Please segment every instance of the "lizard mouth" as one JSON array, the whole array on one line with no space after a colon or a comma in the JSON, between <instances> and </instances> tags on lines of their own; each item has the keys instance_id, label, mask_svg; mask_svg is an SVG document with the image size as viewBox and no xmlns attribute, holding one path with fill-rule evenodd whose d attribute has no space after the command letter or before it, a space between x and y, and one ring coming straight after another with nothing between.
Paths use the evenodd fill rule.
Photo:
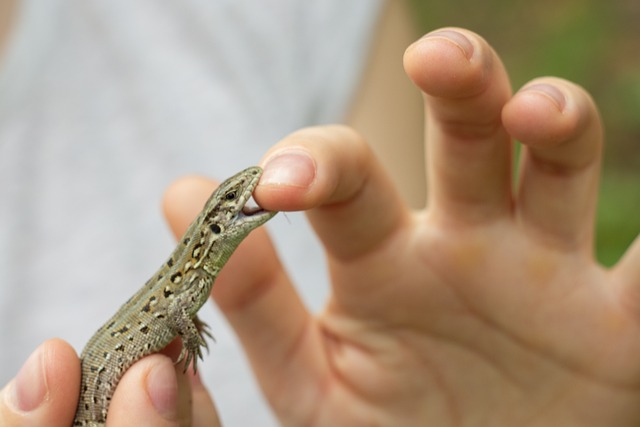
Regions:
<instances>
[{"instance_id":1,"label":"lizard mouth","mask_svg":"<svg viewBox=\"0 0 640 427\"><path fill-rule=\"evenodd\" d=\"M238 215L242 218L252 218L267 216L269 217L274 215L275 213L264 209L259 206L251 196L246 204L242 208Z\"/></svg>"},{"instance_id":2,"label":"lizard mouth","mask_svg":"<svg viewBox=\"0 0 640 427\"><path fill-rule=\"evenodd\" d=\"M265 223L271 218L277 214L277 212L265 210L255 200L252 194L259 181L262 171L260 168L254 167L246 170L244 172L251 171L249 181L245 184L244 189L240 190L243 194L244 202L239 210L236 211L235 216L241 224L251 224L254 228Z\"/></svg>"}]
</instances>

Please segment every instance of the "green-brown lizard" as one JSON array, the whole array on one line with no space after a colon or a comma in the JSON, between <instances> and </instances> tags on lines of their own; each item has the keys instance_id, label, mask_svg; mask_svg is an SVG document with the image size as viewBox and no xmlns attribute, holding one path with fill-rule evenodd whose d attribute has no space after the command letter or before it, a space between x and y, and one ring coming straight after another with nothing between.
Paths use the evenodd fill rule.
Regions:
<instances>
[{"instance_id":1,"label":"green-brown lizard","mask_svg":"<svg viewBox=\"0 0 640 427\"><path fill-rule=\"evenodd\" d=\"M129 367L144 356L160 351L179 335L182 341L182 350L176 363L185 360L185 372L191 362L195 372L197 359L202 357L202 347L208 348L204 335L212 336L196 314L208 298L217 275L241 241L253 230L273 217L276 213L246 206L263 172L259 167L250 167L223 182L214 192L206 203L202 211L189 227L169 259L152 278L125 303L91 338L81 354L82 376L79 401L73 426L103 427L106 421L110 400L120 379Z\"/></svg>"}]
</instances>

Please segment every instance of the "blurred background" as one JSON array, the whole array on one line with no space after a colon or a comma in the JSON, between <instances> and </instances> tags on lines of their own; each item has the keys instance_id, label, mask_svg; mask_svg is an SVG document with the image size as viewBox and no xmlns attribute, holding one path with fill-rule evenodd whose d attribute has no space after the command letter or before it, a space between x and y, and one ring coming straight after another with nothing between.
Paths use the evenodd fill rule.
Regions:
<instances>
[{"instance_id":1,"label":"blurred background","mask_svg":"<svg viewBox=\"0 0 640 427\"><path fill-rule=\"evenodd\" d=\"M521 0L453 0L446 2L410 0L412 13L420 31L424 33L443 26L459 26L478 32L497 50L510 74L514 91L534 77L548 75L562 77L580 84L591 93L600 109L605 126L606 146L597 221L597 257L605 265L612 265L640 232L640 24L640 0L619 0L608 2L597 0L539 0L534 2Z\"/></svg>"}]
</instances>

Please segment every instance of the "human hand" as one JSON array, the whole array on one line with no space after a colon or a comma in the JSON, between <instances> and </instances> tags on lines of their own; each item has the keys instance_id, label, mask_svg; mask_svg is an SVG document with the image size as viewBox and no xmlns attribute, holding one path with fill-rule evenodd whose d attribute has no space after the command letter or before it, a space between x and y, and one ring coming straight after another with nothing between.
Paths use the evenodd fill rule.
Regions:
<instances>
[{"instance_id":1,"label":"human hand","mask_svg":"<svg viewBox=\"0 0 640 427\"><path fill-rule=\"evenodd\" d=\"M332 294L324 311L314 316L304 308L263 230L253 232L230 261L214 287L214 297L239 336L266 396L285 426L383 425L388 426L628 426L640 424L640 243L636 242L617 266L606 271L593 259L593 226L603 137L597 111L588 95L573 83L551 78L536 79L512 96L508 77L498 57L481 37L460 29L444 29L414 43L405 53L406 72L425 94L427 129L428 208L417 212L409 210L364 142L353 132L340 126L299 130L272 148L263 161L265 172L255 194L263 208L275 210L308 210L308 217L326 249L332 280ZM167 194L166 212L175 233L180 236L214 184L191 178L175 185ZM512 183L512 138L523 142L517 186Z\"/></svg>"},{"instance_id":2,"label":"human hand","mask_svg":"<svg viewBox=\"0 0 640 427\"><path fill-rule=\"evenodd\" d=\"M146 357L132 366L125 374L115 392L109 410L107 427L176 426L220 426L212 401L197 377L182 373L182 366L175 367L167 356L157 354ZM8 427L27 427L34 426L67 427L71 425L75 414L80 381L80 366L78 357L72 347L62 340L50 340L41 345L29 358L17 376L0 391L0 425Z\"/></svg>"}]
</instances>

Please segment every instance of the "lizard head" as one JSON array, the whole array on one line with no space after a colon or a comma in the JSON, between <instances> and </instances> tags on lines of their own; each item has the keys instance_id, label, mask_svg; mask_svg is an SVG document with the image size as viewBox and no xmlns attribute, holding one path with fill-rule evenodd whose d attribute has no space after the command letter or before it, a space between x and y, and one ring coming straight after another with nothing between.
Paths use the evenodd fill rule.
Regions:
<instances>
[{"instance_id":1,"label":"lizard head","mask_svg":"<svg viewBox=\"0 0 640 427\"><path fill-rule=\"evenodd\" d=\"M250 167L225 180L214 192L206 203L201 213L192 226L196 227L199 231L200 243L202 247L202 256L216 261L216 265L224 263L239 244L251 231L271 219L277 212L267 211L257 206L247 206L249 201L262 173L262 169L258 167Z\"/></svg>"}]
</instances>

